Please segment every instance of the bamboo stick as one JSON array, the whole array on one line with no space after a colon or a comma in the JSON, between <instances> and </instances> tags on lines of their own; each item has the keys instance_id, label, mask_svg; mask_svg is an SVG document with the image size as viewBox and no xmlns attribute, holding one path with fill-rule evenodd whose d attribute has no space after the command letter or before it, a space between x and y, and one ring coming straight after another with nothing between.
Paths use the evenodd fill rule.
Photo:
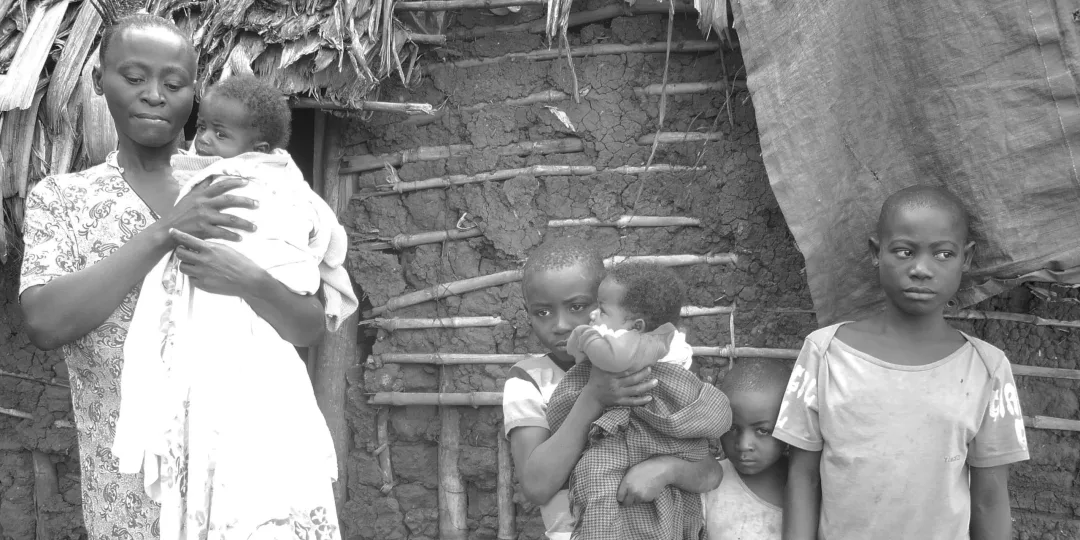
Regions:
<instances>
[{"instance_id":1,"label":"bamboo stick","mask_svg":"<svg viewBox=\"0 0 1080 540\"><path fill-rule=\"evenodd\" d=\"M497 540L515 540L517 535L515 524L515 505L513 499L513 471L512 458L508 442L505 436L501 431L497 436L497 497L498 521Z\"/></svg>"},{"instance_id":2,"label":"bamboo stick","mask_svg":"<svg viewBox=\"0 0 1080 540\"><path fill-rule=\"evenodd\" d=\"M472 407L489 406L502 406L502 392L437 393L413 393L391 392L378 392L369 397L368 403L372 405L407 406L468 406ZM440 449L445 443L441 438L440 443Z\"/></svg>"},{"instance_id":3,"label":"bamboo stick","mask_svg":"<svg viewBox=\"0 0 1080 540\"><path fill-rule=\"evenodd\" d=\"M440 284L390 299L386 304L364 313L364 318L372 318L405 307L486 288L499 286L521 280L522 270L508 270L502 272ZM680 266L698 264L733 264L737 262L737 255L729 253L698 255L691 254L679 255L635 256L629 257L617 256L604 260L607 266L628 261L642 262L670 266Z\"/></svg>"},{"instance_id":4,"label":"bamboo stick","mask_svg":"<svg viewBox=\"0 0 1080 540\"><path fill-rule=\"evenodd\" d=\"M1024 422L1027 427L1038 429L1051 430L1074 431L1080 431L1080 420L1066 419L1041 416L1024 416Z\"/></svg>"},{"instance_id":5,"label":"bamboo stick","mask_svg":"<svg viewBox=\"0 0 1080 540\"><path fill-rule=\"evenodd\" d=\"M467 536L467 502L464 483L462 481L458 464L460 453L460 411L452 406L440 406L441 428L438 449L438 461L439 481L438 498L439 506L440 540L465 540ZM446 366L440 369L440 390L444 393L451 387Z\"/></svg>"},{"instance_id":6,"label":"bamboo stick","mask_svg":"<svg viewBox=\"0 0 1080 540\"><path fill-rule=\"evenodd\" d=\"M581 176L595 173L597 169L592 166L550 165L535 165L530 167L513 169L501 170L473 175L450 175L412 182L399 182L376 186L376 192L367 194L369 196L382 196L435 188L446 188L451 186L507 180L521 176Z\"/></svg>"},{"instance_id":7,"label":"bamboo stick","mask_svg":"<svg viewBox=\"0 0 1080 540\"><path fill-rule=\"evenodd\" d=\"M394 11L424 11L435 12L465 9L487 9L503 7L512 7L532 5L546 5L546 0L427 0L423 1L414 1L398 2L394 4Z\"/></svg>"},{"instance_id":8,"label":"bamboo stick","mask_svg":"<svg viewBox=\"0 0 1080 540\"><path fill-rule=\"evenodd\" d=\"M1069 321L1043 318L1030 314L1024 314L1004 312L981 311L975 310L961 310L961 311L945 314L945 318L965 320L998 320L1025 323L1040 326L1049 326L1075 328L1080 328L1080 321Z\"/></svg>"},{"instance_id":9,"label":"bamboo stick","mask_svg":"<svg viewBox=\"0 0 1080 540\"><path fill-rule=\"evenodd\" d=\"M655 140L660 144L668 144L690 142L721 141L724 137L724 133L714 132L710 133L696 132L659 132L661 133L649 134L640 137L637 141L639 145L653 145Z\"/></svg>"},{"instance_id":10,"label":"bamboo stick","mask_svg":"<svg viewBox=\"0 0 1080 540\"><path fill-rule=\"evenodd\" d=\"M626 228L631 227L701 227L701 220L694 218L671 216L641 216L623 215L613 222L605 222L595 218L551 220L547 223L549 228L555 228L583 226Z\"/></svg>"},{"instance_id":11,"label":"bamboo stick","mask_svg":"<svg viewBox=\"0 0 1080 540\"><path fill-rule=\"evenodd\" d=\"M659 164L651 164L647 166L621 166L610 170L610 172L622 174L640 174L666 172L680 172L703 171L707 170L707 167L699 166L690 166Z\"/></svg>"},{"instance_id":12,"label":"bamboo stick","mask_svg":"<svg viewBox=\"0 0 1080 540\"><path fill-rule=\"evenodd\" d=\"M457 317L430 319L400 318L378 318L360 322L360 325L371 326L389 331L416 329L454 328L491 327L507 322L501 318L493 316L480 316L478 317Z\"/></svg>"},{"instance_id":13,"label":"bamboo stick","mask_svg":"<svg viewBox=\"0 0 1080 540\"><path fill-rule=\"evenodd\" d=\"M631 6L623 3L609 5L595 10L576 12L571 14L568 20L568 28L616 18L645 14L668 13L669 8L666 3L647 0L639 0ZM498 33L510 33L523 32L537 34L544 33L546 20L542 19L534 22L510 25L488 26L446 32L449 39L474 39ZM676 12L690 12L694 10L691 4L677 3L675 7Z\"/></svg>"},{"instance_id":14,"label":"bamboo stick","mask_svg":"<svg viewBox=\"0 0 1080 540\"><path fill-rule=\"evenodd\" d=\"M30 420L34 420L33 414L13 409L0 407L0 414L8 416ZM56 428L75 428L75 424L68 420L60 419L53 422L52 426Z\"/></svg>"},{"instance_id":15,"label":"bamboo stick","mask_svg":"<svg viewBox=\"0 0 1080 540\"><path fill-rule=\"evenodd\" d=\"M1011 366L1014 375L1023 376L1041 377L1046 378L1080 380L1080 370L1070 369L1052 368L1014 364Z\"/></svg>"},{"instance_id":16,"label":"bamboo stick","mask_svg":"<svg viewBox=\"0 0 1080 540\"><path fill-rule=\"evenodd\" d=\"M347 370L357 357L358 314L354 313L344 321L336 332L326 332L318 346L314 373L313 388L316 400L325 418L334 443L338 464L338 479L333 485L339 516L344 514L344 505L347 497L348 471L346 463L349 453L350 431L346 418ZM348 204L351 185L338 171L340 161L332 159L325 162L323 199L339 215L344 215ZM335 156L341 152L341 136L345 131L340 119L330 117L325 124L324 155Z\"/></svg>"},{"instance_id":17,"label":"bamboo stick","mask_svg":"<svg viewBox=\"0 0 1080 540\"><path fill-rule=\"evenodd\" d=\"M388 495L395 485L391 461L390 442L388 432L389 413L388 409L382 408L377 413L377 441L379 445L378 449L376 450L383 479L383 484L380 490L384 495Z\"/></svg>"},{"instance_id":18,"label":"bamboo stick","mask_svg":"<svg viewBox=\"0 0 1080 540\"><path fill-rule=\"evenodd\" d=\"M69 385L53 380L46 380L15 373L0 369L0 376L4 376L23 380L38 383L43 385L47 385L65 388L70 388Z\"/></svg>"},{"instance_id":19,"label":"bamboo stick","mask_svg":"<svg viewBox=\"0 0 1080 540\"><path fill-rule=\"evenodd\" d=\"M552 49L517 53L510 53L502 56L473 59L468 59L438 64L434 64L430 69L457 69L496 64L508 61L542 61L560 59L564 54L558 49ZM618 55L636 53L654 53L667 52L667 42L652 42L635 44L605 44L571 47L567 54L572 57L582 57L608 55ZM672 44L671 53L696 53L715 52L721 49L720 43L697 40L691 40Z\"/></svg>"},{"instance_id":20,"label":"bamboo stick","mask_svg":"<svg viewBox=\"0 0 1080 540\"><path fill-rule=\"evenodd\" d=\"M442 45L446 43L447 39L445 35L439 34L429 34L414 32L405 32L405 40L418 44L435 45Z\"/></svg>"},{"instance_id":21,"label":"bamboo stick","mask_svg":"<svg viewBox=\"0 0 1080 540\"><path fill-rule=\"evenodd\" d=\"M382 169L387 165L397 167L407 163L445 159L466 154L476 149L471 145L462 144L437 147L422 147L397 153L376 155L347 156L342 158L344 163L341 169L342 174ZM496 148L497 155L504 156L545 155L555 153L569 153L580 152L585 148L581 139L571 138L544 141L518 143Z\"/></svg>"},{"instance_id":22,"label":"bamboo stick","mask_svg":"<svg viewBox=\"0 0 1080 540\"><path fill-rule=\"evenodd\" d=\"M749 347L732 347L728 345L717 347L713 346L707 347L693 347L693 352L694 356L716 357L723 357L730 358L734 357L751 358L762 358L785 359L793 360L797 358L800 351L799 349L761 348Z\"/></svg>"},{"instance_id":23,"label":"bamboo stick","mask_svg":"<svg viewBox=\"0 0 1080 540\"><path fill-rule=\"evenodd\" d=\"M405 103L370 101L365 101L354 104L339 104L314 98L298 97L293 100L291 104L292 108L299 109L362 111L389 112L410 115L433 115L437 112L432 105L424 103Z\"/></svg>"},{"instance_id":24,"label":"bamboo stick","mask_svg":"<svg viewBox=\"0 0 1080 540\"><path fill-rule=\"evenodd\" d=\"M475 354L453 353L386 353L372 356L368 361L377 364L412 364L435 365L472 365L485 364L512 365L524 360L541 355L541 353L531 354Z\"/></svg>"},{"instance_id":25,"label":"bamboo stick","mask_svg":"<svg viewBox=\"0 0 1080 540\"><path fill-rule=\"evenodd\" d=\"M545 91L537 92L525 97L509 99L497 104L507 106L524 106L542 103L548 103L562 101L570 98L566 93L556 90L547 90ZM481 110L492 104L483 102L467 106L461 107L460 110L467 112L473 112Z\"/></svg>"},{"instance_id":26,"label":"bamboo stick","mask_svg":"<svg viewBox=\"0 0 1080 540\"><path fill-rule=\"evenodd\" d=\"M32 456L34 475L34 499L36 519L36 540L50 540L51 536L47 526L48 521L47 516L48 507L51 500L59 494L58 478L56 468L47 454L34 449Z\"/></svg>"},{"instance_id":27,"label":"bamboo stick","mask_svg":"<svg viewBox=\"0 0 1080 540\"><path fill-rule=\"evenodd\" d=\"M669 83L666 90L667 94L693 94L715 92L717 91L722 92L733 88L741 90L747 90L746 82L741 80L730 81L699 82L677 83ZM643 87L635 88L634 92L640 96L653 96L662 94L664 85L660 84L653 84Z\"/></svg>"},{"instance_id":28,"label":"bamboo stick","mask_svg":"<svg viewBox=\"0 0 1080 540\"><path fill-rule=\"evenodd\" d=\"M549 220L547 227L552 228L561 228L579 226L614 227L618 228L639 227L700 226L700 220L695 218L679 217L637 216L621 216L616 222L603 222L596 218ZM408 234L395 235L390 241L362 243L358 245L358 249L373 251L404 248L433 243L439 243L450 240L459 240L482 236L482 232L478 227L464 230L454 229Z\"/></svg>"},{"instance_id":29,"label":"bamboo stick","mask_svg":"<svg viewBox=\"0 0 1080 540\"><path fill-rule=\"evenodd\" d=\"M400 250L409 247L433 243L440 243L446 241L467 239L482 236L482 231L478 228L473 227L465 230L453 229L438 231L433 231L411 234L397 234L389 242L375 242L360 244L359 249L372 251L394 249Z\"/></svg>"}]
</instances>

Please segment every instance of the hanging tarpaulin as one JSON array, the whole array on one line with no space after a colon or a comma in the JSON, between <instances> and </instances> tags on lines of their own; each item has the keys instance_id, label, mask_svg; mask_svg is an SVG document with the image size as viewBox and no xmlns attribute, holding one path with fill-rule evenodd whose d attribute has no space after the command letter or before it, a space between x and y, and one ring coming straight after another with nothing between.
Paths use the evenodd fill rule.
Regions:
<instances>
[{"instance_id":1,"label":"hanging tarpaulin","mask_svg":"<svg viewBox=\"0 0 1080 540\"><path fill-rule=\"evenodd\" d=\"M1078 22L1080 5L1070 0L731 0L759 128L764 161L775 195L806 261L809 285L821 324L867 315L882 305L866 244L885 196L913 184L940 184L960 196L974 216L978 246L974 269L957 298L961 305L971 304L1029 280L1080 283L1080 119Z\"/></svg>"}]
</instances>

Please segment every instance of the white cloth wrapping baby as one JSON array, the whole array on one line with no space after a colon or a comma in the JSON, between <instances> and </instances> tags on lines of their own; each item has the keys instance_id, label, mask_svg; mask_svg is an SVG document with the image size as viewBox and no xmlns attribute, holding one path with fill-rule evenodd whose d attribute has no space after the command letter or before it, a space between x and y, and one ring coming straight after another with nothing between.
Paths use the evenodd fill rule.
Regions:
<instances>
[{"instance_id":1,"label":"white cloth wrapping baby","mask_svg":"<svg viewBox=\"0 0 1080 540\"><path fill-rule=\"evenodd\" d=\"M179 261L170 252L146 276L124 346L120 412L113 449L122 473L144 472L147 492L162 505L160 540L181 540L201 538L340 538L332 490L338 468L332 440L315 398L303 363L292 346L240 298L212 294L196 289L179 269ZM246 177L250 183L229 193L257 200L259 208L225 210L256 224L256 233L240 232L243 240L227 244L254 261L295 293L312 294L322 289L328 328L333 330L358 307L348 274L343 267L348 239L332 210L312 192L287 153L280 151L270 154L249 153L229 159L178 155L173 158L174 173L183 183L179 198L213 174Z\"/></svg>"}]
</instances>

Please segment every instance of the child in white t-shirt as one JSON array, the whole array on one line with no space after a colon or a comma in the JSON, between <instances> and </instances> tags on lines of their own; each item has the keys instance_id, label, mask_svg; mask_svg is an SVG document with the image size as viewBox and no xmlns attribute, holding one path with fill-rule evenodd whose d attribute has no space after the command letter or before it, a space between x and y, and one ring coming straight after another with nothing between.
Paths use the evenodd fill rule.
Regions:
<instances>
[{"instance_id":1,"label":"child in white t-shirt","mask_svg":"<svg viewBox=\"0 0 1080 540\"><path fill-rule=\"evenodd\" d=\"M969 268L975 246L969 236L969 217L957 197L937 187L915 186L892 194L885 202L869 246L886 301L883 311L866 319L822 328L808 337L793 370L774 433L776 438L793 446L784 509L784 539L966 540L1012 539L1008 484L1008 464L1028 459L1024 423L1010 366L1002 350L949 327L942 312L959 288L962 274Z\"/></svg>"},{"instance_id":2,"label":"child in white t-shirt","mask_svg":"<svg viewBox=\"0 0 1080 540\"><path fill-rule=\"evenodd\" d=\"M718 488L702 495L702 501L708 540L779 540L781 536L783 495L787 477L787 445L771 436L792 368L785 361L766 359L739 359L725 376L720 387L729 399L732 412L732 428L720 438L725 458L721 463L724 472L722 482Z\"/></svg>"}]
</instances>

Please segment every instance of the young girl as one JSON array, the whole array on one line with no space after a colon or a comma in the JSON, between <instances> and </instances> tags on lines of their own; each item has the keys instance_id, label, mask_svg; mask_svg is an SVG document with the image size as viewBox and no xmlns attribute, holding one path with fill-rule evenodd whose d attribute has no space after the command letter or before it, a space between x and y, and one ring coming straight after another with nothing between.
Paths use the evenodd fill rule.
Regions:
<instances>
[{"instance_id":1,"label":"young girl","mask_svg":"<svg viewBox=\"0 0 1080 540\"><path fill-rule=\"evenodd\" d=\"M905 540L1012 539L1008 491L1008 464L1028 459L1023 420L1010 366L1002 350L953 329L944 321L943 310L956 292L973 256L967 213L956 197L936 187L915 186L890 195L881 209L877 230L868 243L886 300L884 311L867 319L820 329L808 337L791 376L774 434L777 439L793 445L784 514L784 539L890 539Z\"/></svg>"},{"instance_id":2,"label":"young girl","mask_svg":"<svg viewBox=\"0 0 1080 540\"><path fill-rule=\"evenodd\" d=\"M565 375L551 396L547 413L549 423L555 430L562 424L589 378L592 367L609 372L635 371L651 366L659 382L650 403L640 407L615 407L607 409L590 430L590 442L570 477L571 508L578 522L573 539L615 539L698 540L703 526L700 498L675 487L663 490L651 504L619 505L618 490L627 469L655 455L675 456L692 461L712 460L707 439L717 439L730 428L731 412L726 395L688 371L693 352L676 326L684 298L683 284L671 269L652 264L624 263L615 266L598 287L598 309L592 313L592 326L578 326L568 339L567 350L579 363Z\"/></svg>"},{"instance_id":3,"label":"young girl","mask_svg":"<svg viewBox=\"0 0 1080 540\"><path fill-rule=\"evenodd\" d=\"M784 361L765 359L739 359L723 379L720 387L730 400L732 415L732 428L720 438L725 457L721 463L724 473L720 487L701 496L708 540L779 540L781 536L783 495L787 477L787 445L774 438L772 434L791 370Z\"/></svg>"},{"instance_id":4,"label":"young girl","mask_svg":"<svg viewBox=\"0 0 1080 540\"><path fill-rule=\"evenodd\" d=\"M547 537L551 540L569 540L576 524L569 508L568 481L571 471L583 452L592 423L610 406L641 406L651 401L648 393L657 385L648 368L636 372L613 374L594 369L566 420L558 430L551 430L545 413L552 393L575 361L565 348L571 333L576 327L589 323L591 311L597 307L597 289L605 273L602 258L584 242L565 237L547 241L530 253L524 269L522 289L532 331L549 354L524 360L511 368L504 387L503 400L504 430L510 442L516 475L526 499L540 507ZM720 465L712 458L691 463L672 456L659 456L638 464L629 470L619 486L619 501L626 505L654 500L669 484L697 494L712 489L720 482Z\"/></svg>"},{"instance_id":5,"label":"young girl","mask_svg":"<svg viewBox=\"0 0 1080 540\"><path fill-rule=\"evenodd\" d=\"M160 526L161 540L200 538L239 539L340 538L332 488L338 472L334 446L297 352L241 299L196 291L190 278L181 272L188 254L180 250L162 259L146 277L124 349L121 405L113 451L123 472L144 473L146 493L162 504ZM235 191L259 201L259 209L241 213L259 227L254 233L246 233L236 247L296 294L323 292L331 330L357 306L344 268L345 234L331 210L310 190L282 147L288 139L290 113L282 95L272 86L252 77L236 76L214 86L202 102L195 145L199 156L173 156L173 173L185 183L180 196L213 174L249 177L249 184Z\"/></svg>"}]
</instances>

